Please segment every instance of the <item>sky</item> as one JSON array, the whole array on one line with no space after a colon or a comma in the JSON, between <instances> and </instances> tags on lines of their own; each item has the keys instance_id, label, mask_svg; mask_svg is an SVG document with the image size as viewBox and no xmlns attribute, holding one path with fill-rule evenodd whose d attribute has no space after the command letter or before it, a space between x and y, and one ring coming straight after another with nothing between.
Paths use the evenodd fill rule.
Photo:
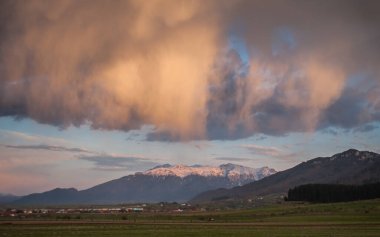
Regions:
<instances>
[{"instance_id":1,"label":"sky","mask_svg":"<svg viewBox=\"0 0 380 237\"><path fill-rule=\"evenodd\" d=\"M17 1L0 0L0 192L21 195L49 190L58 187L84 189L100 183L145 170L161 164L209 165L216 166L227 162L252 167L268 166L277 170L283 170L315 157L329 156L351 148L380 152L380 2L375 0L337 0L327 1L273 0L265 1L243 0L111 0L63 0L51 1L43 0Z\"/></svg>"}]
</instances>

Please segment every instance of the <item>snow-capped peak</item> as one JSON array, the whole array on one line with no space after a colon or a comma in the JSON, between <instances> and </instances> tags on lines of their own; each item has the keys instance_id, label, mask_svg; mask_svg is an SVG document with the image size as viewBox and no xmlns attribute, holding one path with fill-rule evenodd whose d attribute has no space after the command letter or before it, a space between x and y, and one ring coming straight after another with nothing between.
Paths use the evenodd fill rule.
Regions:
<instances>
[{"instance_id":1,"label":"snow-capped peak","mask_svg":"<svg viewBox=\"0 0 380 237\"><path fill-rule=\"evenodd\" d=\"M224 175L228 177L233 180L244 179L249 179L258 180L275 173L277 172L273 169L266 167L256 168L252 168L234 164L228 163L229 164L224 164L218 167L220 167L223 171L224 169Z\"/></svg>"},{"instance_id":2,"label":"snow-capped peak","mask_svg":"<svg viewBox=\"0 0 380 237\"><path fill-rule=\"evenodd\" d=\"M147 175L160 176L169 176L167 175L177 176L183 178L190 175L211 176L222 176L222 172L218 167L204 166L191 166L179 165L176 165L172 166L167 166L163 167L161 166L157 168L156 167L145 172L143 173Z\"/></svg>"},{"instance_id":3,"label":"snow-capped peak","mask_svg":"<svg viewBox=\"0 0 380 237\"><path fill-rule=\"evenodd\" d=\"M170 165L166 164L161 166L158 166L144 172L145 175L160 176L177 176L183 178L190 175L209 176L227 177L231 180L237 181L242 179L245 180L258 180L265 177L277 172L275 170L267 167L257 168L252 168L234 164L228 163L230 164L223 164L218 167L208 166L203 166L197 165L193 166L179 165Z\"/></svg>"}]
</instances>

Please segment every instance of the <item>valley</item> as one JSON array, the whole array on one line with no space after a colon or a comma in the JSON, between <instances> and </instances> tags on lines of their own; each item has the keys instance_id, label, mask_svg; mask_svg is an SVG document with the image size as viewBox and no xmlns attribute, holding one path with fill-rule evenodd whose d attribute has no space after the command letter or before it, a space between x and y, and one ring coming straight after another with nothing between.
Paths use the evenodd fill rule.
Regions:
<instances>
[{"instance_id":1,"label":"valley","mask_svg":"<svg viewBox=\"0 0 380 237\"><path fill-rule=\"evenodd\" d=\"M314 204L295 202L284 202L276 204L270 204L259 207L239 209L222 210L217 207L209 208L205 205L202 210L193 211L175 212L169 210L158 213L147 211L136 213L114 213L106 215L98 213L88 214L58 214L45 216L41 215L22 219L17 218L3 217L0 222L0 232L5 236L119 236L129 235L134 236L350 236L378 236L380 229L380 199L330 204ZM68 215L72 218L59 218Z\"/></svg>"}]
</instances>

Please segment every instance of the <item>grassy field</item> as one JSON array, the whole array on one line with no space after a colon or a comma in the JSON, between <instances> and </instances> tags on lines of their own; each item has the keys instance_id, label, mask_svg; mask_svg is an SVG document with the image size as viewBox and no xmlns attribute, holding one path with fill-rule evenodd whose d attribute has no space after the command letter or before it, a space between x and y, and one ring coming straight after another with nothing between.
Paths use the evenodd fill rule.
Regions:
<instances>
[{"instance_id":1,"label":"grassy field","mask_svg":"<svg viewBox=\"0 0 380 237\"><path fill-rule=\"evenodd\" d=\"M115 237L122 236L171 236L175 237L180 236L237 236L241 237L248 236L338 236L346 237L355 236L379 236L380 231L380 227L370 226L318 226L258 226L213 226L197 225L193 226L171 225L120 225L116 224L108 225L98 225L88 224L86 225L66 225L56 226L47 225L7 226L2 226L0 230L1 236L38 236L42 237L75 236L79 237L84 236L111 236Z\"/></svg>"},{"instance_id":2,"label":"grassy field","mask_svg":"<svg viewBox=\"0 0 380 237\"><path fill-rule=\"evenodd\" d=\"M239 236L343 236L380 236L380 199L375 200L329 204L313 204L291 203L279 204L245 210L219 211L192 213L170 213L154 214L148 213L134 214L92 215L73 216L70 220L64 220L54 216L20 220L4 219L0 222L0 236L116 236Z\"/></svg>"}]
</instances>

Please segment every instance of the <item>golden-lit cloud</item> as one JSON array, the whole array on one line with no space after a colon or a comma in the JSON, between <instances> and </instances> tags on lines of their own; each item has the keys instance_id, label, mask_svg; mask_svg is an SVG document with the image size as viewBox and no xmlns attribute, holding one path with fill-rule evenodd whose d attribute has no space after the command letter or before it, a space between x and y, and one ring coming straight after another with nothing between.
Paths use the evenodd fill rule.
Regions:
<instances>
[{"instance_id":1,"label":"golden-lit cloud","mask_svg":"<svg viewBox=\"0 0 380 237\"><path fill-rule=\"evenodd\" d=\"M41 123L52 124L64 128L71 125L79 126L86 123L97 129L128 130L137 129L144 125L153 125L155 129L148 139L180 140L203 139L232 139L246 137L256 133L279 134L295 131L313 131L320 128L334 126L353 128L380 119L380 108L377 93L379 89L379 47L376 40L380 35L378 28L379 18L374 9L378 4L374 1L368 1L360 6L354 1L334 1L330 3L287 1L202 1L198 0L108 1L101 0L87 1L60 0L56 1L33 0L29 1L1 1L0 82L0 116L29 117ZM350 78L361 73L367 75L366 84L359 84L366 91L354 94L350 92ZM355 112L363 115L349 120L336 114L340 110L355 114L344 105L351 98L356 98ZM242 41L235 44L231 43L231 38L237 38Z\"/></svg>"}]
</instances>

